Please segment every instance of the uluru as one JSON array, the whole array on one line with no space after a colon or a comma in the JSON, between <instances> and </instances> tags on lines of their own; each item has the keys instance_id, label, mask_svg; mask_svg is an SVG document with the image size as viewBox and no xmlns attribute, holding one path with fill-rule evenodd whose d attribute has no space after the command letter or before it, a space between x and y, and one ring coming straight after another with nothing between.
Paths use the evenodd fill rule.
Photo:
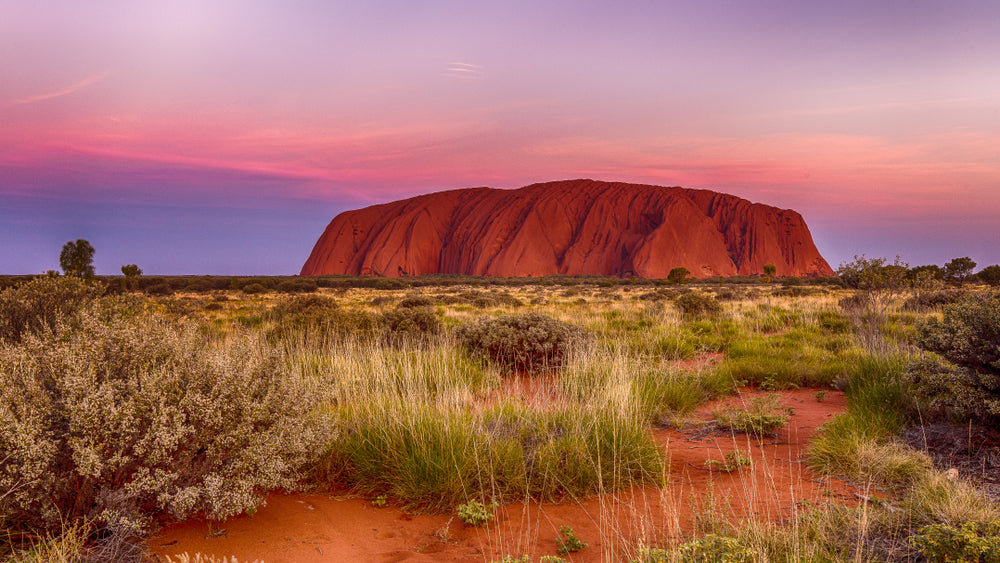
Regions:
<instances>
[{"instance_id":1,"label":"uluru","mask_svg":"<svg viewBox=\"0 0 1000 563\"><path fill-rule=\"evenodd\" d=\"M318 240L301 271L302 276L343 275L410 276L428 274L460 274L480 276L513 277L554 275L596 275L665 278L674 267L684 267L698 278L761 274L765 264L775 264L778 276L833 276L833 271L820 254L800 213L759 204L731 195L706 190L577 179L535 184L518 189L471 188L437 192L341 213L332 220Z\"/></svg>"}]
</instances>

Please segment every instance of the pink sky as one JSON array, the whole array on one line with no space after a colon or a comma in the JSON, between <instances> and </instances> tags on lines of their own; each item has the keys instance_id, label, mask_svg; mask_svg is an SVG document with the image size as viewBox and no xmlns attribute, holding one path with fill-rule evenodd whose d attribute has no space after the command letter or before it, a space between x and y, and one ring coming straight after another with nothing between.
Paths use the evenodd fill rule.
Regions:
<instances>
[{"instance_id":1,"label":"pink sky","mask_svg":"<svg viewBox=\"0 0 1000 563\"><path fill-rule=\"evenodd\" d=\"M431 191L473 186L518 187L534 182L583 177L713 189L803 213L820 250L834 266L856 254L900 255L913 264L938 263L969 254L982 266L1000 262L1000 38L1000 6L994 2L627 2L257 2L253 1L89 2L0 1L0 237L0 273L35 273L57 266L58 249L67 239L88 238L95 246L98 273L114 273L122 263L137 262L149 273L296 273L327 222L339 211Z\"/></svg>"}]
</instances>

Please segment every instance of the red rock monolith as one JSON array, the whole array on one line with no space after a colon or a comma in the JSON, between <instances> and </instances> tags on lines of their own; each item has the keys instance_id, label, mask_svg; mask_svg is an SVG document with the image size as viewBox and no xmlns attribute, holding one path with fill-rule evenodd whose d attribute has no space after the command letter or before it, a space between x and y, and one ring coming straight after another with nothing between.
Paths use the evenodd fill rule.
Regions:
<instances>
[{"instance_id":1,"label":"red rock monolith","mask_svg":"<svg viewBox=\"0 0 1000 563\"><path fill-rule=\"evenodd\" d=\"M751 202L735 196L704 190L584 180L570 180L537 184L514 190L473 188L439 192L341 213L330 222L301 270L301 275L374 275L391 277L440 273L485 276L602 275L665 278L673 267L686 267L696 278L761 274L765 264L775 264L778 276L833 275L833 271L817 250L803 218L797 212Z\"/></svg>"}]
</instances>

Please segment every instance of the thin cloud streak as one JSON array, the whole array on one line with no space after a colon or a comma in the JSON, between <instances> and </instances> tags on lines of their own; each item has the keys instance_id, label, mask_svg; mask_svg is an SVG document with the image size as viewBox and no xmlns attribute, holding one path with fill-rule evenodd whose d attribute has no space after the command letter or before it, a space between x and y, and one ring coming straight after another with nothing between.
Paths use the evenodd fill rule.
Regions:
<instances>
[{"instance_id":1,"label":"thin cloud streak","mask_svg":"<svg viewBox=\"0 0 1000 563\"><path fill-rule=\"evenodd\" d=\"M52 92L44 93L12 101L9 105L16 106L30 104L61 97L71 94L100 82L109 77L112 71L104 71L104 72L93 75L86 78L63 89Z\"/></svg>"},{"instance_id":2,"label":"thin cloud streak","mask_svg":"<svg viewBox=\"0 0 1000 563\"><path fill-rule=\"evenodd\" d=\"M480 78L484 76L484 71L485 67L477 64L460 62L451 62L443 74L446 76L458 76Z\"/></svg>"}]
</instances>

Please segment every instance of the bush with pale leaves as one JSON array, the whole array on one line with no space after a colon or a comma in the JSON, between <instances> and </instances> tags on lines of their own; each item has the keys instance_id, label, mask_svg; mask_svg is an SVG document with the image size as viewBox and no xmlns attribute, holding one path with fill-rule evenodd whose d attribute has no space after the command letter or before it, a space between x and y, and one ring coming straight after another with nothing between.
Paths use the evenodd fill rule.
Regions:
<instances>
[{"instance_id":1,"label":"bush with pale leaves","mask_svg":"<svg viewBox=\"0 0 1000 563\"><path fill-rule=\"evenodd\" d=\"M85 516L99 524L142 531L156 514L165 513L178 519L198 515L218 520L256 508L262 501L262 493L273 488L292 488L321 431L311 413L313 401L306 385L286 372L284 359L269 349L259 337L240 333L221 343L211 343L193 326L102 301L79 312L71 323L57 322L58 330L26 334L20 343L0 346L0 478L0 490L11 492L0 499L0 519L36 528L57 529L61 523Z\"/></svg>"}]
</instances>

